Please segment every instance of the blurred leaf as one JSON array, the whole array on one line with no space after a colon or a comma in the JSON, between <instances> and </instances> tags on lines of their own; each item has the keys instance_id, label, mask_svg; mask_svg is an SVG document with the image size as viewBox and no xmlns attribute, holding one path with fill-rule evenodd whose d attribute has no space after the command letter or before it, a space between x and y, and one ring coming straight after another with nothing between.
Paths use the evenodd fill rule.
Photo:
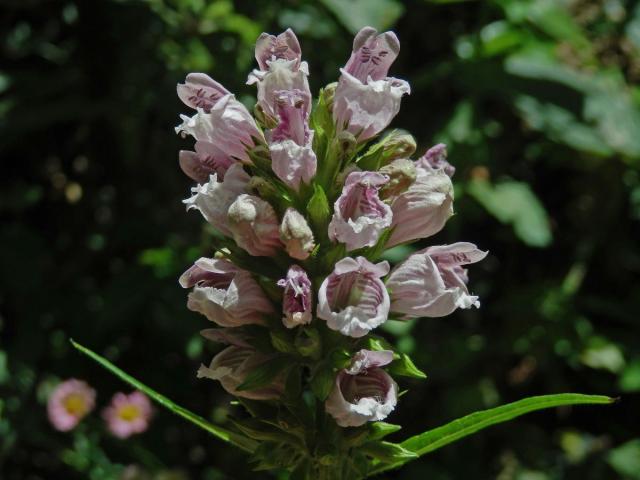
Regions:
<instances>
[{"instance_id":1,"label":"blurred leaf","mask_svg":"<svg viewBox=\"0 0 640 480\"><path fill-rule=\"evenodd\" d=\"M633 479L640 479L640 439L634 439L610 451L607 456L607 461L614 470L624 478Z\"/></svg>"},{"instance_id":2,"label":"blurred leaf","mask_svg":"<svg viewBox=\"0 0 640 480\"><path fill-rule=\"evenodd\" d=\"M619 373L625 365L625 359L619 347L612 343L601 337L595 337L590 340L589 345L582 353L580 358L583 363L591 368L608 370L612 373Z\"/></svg>"},{"instance_id":3,"label":"blurred leaf","mask_svg":"<svg viewBox=\"0 0 640 480\"><path fill-rule=\"evenodd\" d=\"M437 428L412 437L404 441L400 445L420 456L424 455L490 426L510 420L530 412L560 406L586 404L599 404L604 405L614 403L615 399L599 395L587 395L567 393L532 397L494 408L474 413ZM378 466L371 471L371 475L401 466L409 460L405 460L389 465Z\"/></svg>"},{"instance_id":4,"label":"blurred leaf","mask_svg":"<svg viewBox=\"0 0 640 480\"><path fill-rule=\"evenodd\" d=\"M402 3L396 0L321 0L324 5L333 12L344 26L353 33L357 33L363 26L371 26L379 30L384 30L393 26L399 17L403 14L404 10Z\"/></svg>"},{"instance_id":5,"label":"blurred leaf","mask_svg":"<svg viewBox=\"0 0 640 480\"><path fill-rule=\"evenodd\" d=\"M526 183L511 181L505 181L494 186L485 180L473 179L467 186L468 193L476 199L487 211L501 222L512 225L517 236L526 244L535 247L545 247L551 243L552 237L546 211L538 199Z\"/></svg>"},{"instance_id":6,"label":"blurred leaf","mask_svg":"<svg viewBox=\"0 0 640 480\"><path fill-rule=\"evenodd\" d=\"M636 359L628 364L623 371L621 376L619 380L619 385L621 389L626 392L636 392L640 391L640 359Z\"/></svg>"},{"instance_id":7,"label":"blurred leaf","mask_svg":"<svg viewBox=\"0 0 640 480\"><path fill-rule=\"evenodd\" d=\"M575 149L597 155L608 156L614 153L601 134L594 128L583 123L571 112L553 103L544 103L533 97L526 95L519 95L513 103L529 126L534 129L543 132L552 140L569 146Z\"/></svg>"},{"instance_id":8,"label":"blurred leaf","mask_svg":"<svg viewBox=\"0 0 640 480\"><path fill-rule=\"evenodd\" d=\"M71 344L79 351L93 360L128 384L141 391L165 408L203 429L220 439L237 447L249 452L254 451L257 445L254 441L218 426L216 426L208 422L203 418L176 404L163 395L155 391L126 373L104 358L85 347L70 339Z\"/></svg>"}]
</instances>

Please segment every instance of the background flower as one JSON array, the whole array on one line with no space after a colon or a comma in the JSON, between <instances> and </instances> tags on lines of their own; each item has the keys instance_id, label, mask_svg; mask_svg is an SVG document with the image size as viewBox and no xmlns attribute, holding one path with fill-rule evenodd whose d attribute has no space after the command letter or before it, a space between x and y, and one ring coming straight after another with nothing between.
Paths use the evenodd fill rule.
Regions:
<instances>
[{"instance_id":1,"label":"background flower","mask_svg":"<svg viewBox=\"0 0 640 480\"><path fill-rule=\"evenodd\" d=\"M118 438L125 439L135 434L141 433L147 430L153 412L150 400L145 394L139 391L135 391L129 394L119 392L114 395L109 406L103 412L103 417L110 432Z\"/></svg>"},{"instance_id":2,"label":"background flower","mask_svg":"<svg viewBox=\"0 0 640 480\"><path fill-rule=\"evenodd\" d=\"M75 379L69 379L56 386L49 396L47 403L47 411L49 420L56 430L63 431L69 431L76 427L79 422L88 414L92 411L95 405L96 391L85 382Z\"/></svg>"}]
</instances>

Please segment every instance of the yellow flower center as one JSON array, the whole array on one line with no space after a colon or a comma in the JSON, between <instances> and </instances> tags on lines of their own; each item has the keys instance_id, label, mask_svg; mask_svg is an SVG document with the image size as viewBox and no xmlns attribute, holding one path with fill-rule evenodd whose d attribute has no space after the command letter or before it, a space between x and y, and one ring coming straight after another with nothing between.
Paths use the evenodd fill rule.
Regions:
<instances>
[{"instance_id":1,"label":"yellow flower center","mask_svg":"<svg viewBox=\"0 0 640 480\"><path fill-rule=\"evenodd\" d=\"M86 402L84 396L76 393L72 393L65 397L63 403L65 408L69 414L76 416L80 416L86 413L88 407Z\"/></svg>"},{"instance_id":2,"label":"yellow flower center","mask_svg":"<svg viewBox=\"0 0 640 480\"><path fill-rule=\"evenodd\" d=\"M118 417L125 421L130 422L138 418L141 414L140 409L135 405L126 405L120 408L118 412Z\"/></svg>"}]
</instances>

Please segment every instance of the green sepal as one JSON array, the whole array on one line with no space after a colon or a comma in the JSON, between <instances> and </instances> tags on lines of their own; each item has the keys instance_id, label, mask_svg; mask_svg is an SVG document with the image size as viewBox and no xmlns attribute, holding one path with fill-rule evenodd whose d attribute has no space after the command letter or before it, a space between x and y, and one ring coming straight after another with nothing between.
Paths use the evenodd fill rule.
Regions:
<instances>
[{"instance_id":1,"label":"green sepal","mask_svg":"<svg viewBox=\"0 0 640 480\"><path fill-rule=\"evenodd\" d=\"M307 210L308 216L312 223L314 232L321 232L325 237L331 215L331 212L325 192L321 185L314 183L313 186L313 193L307 205ZM316 239L320 241L325 240L322 238Z\"/></svg>"},{"instance_id":2,"label":"green sepal","mask_svg":"<svg viewBox=\"0 0 640 480\"><path fill-rule=\"evenodd\" d=\"M335 383L335 373L330 365L325 365L318 369L310 380L310 385L314 394L320 401L324 401L330 393Z\"/></svg>"},{"instance_id":3,"label":"green sepal","mask_svg":"<svg viewBox=\"0 0 640 480\"><path fill-rule=\"evenodd\" d=\"M400 358L398 358L391 363L387 369L389 373L401 376L424 379L428 376L416 366L408 355L404 353L400 353L395 355Z\"/></svg>"},{"instance_id":4,"label":"green sepal","mask_svg":"<svg viewBox=\"0 0 640 480\"><path fill-rule=\"evenodd\" d=\"M303 327L298 329L294 344L297 351L300 355L316 360L320 358L322 351L322 341L319 333L317 329L312 327Z\"/></svg>"},{"instance_id":5,"label":"green sepal","mask_svg":"<svg viewBox=\"0 0 640 480\"><path fill-rule=\"evenodd\" d=\"M285 432L280 429L265 423L259 420L251 418L251 419L238 420L232 419L231 420L235 427L248 437L260 441L270 441L286 443L294 445L298 445L300 440L295 436Z\"/></svg>"},{"instance_id":6,"label":"green sepal","mask_svg":"<svg viewBox=\"0 0 640 480\"><path fill-rule=\"evenodd\" d=\"M393 351L393 347L387 340L382 337L375 335L371 335L365 338L363 349L364 348L373 351L389 350Z\"/></svg>"},{"instance_id":7,"label":"green sepal","mask_svg":"<svg viewBox=\"0 0 640 480\"><path fill-rule=\"evenodd\" d=\"M419 457L416 453L401 446L401 445L389 442L382 441L380 442L374 442L365 444L361 447L361 451L367 455L383 463L393 463L406 461Z\"/></svg>"},{"instance_id":8,"label":"green sepal","mask_svg":"<svg viewBox=\"0 0 640 480\"><path fill-rule=\"evenodd\" d=\"M294 344L294 340L293 336L290 332L283 330L271 330L270 333L271 345L278 351L287 354L296 354L297 350Z\"/></svg>"},{"instance_id":9,"label":"green sepal","mask_svg":"<svg viewBox=\"0 0 640 480\"><path fill-rule=\"evenodd\" d=\"M351 363L351 355L348 350L344 349L334 349L330 354L330 361L332 365L336 369L343 369L348 367Z\"/></svg>"},{"instance_id":10,"label":"green sepal","mask_svg":"<svg viewBox=\"0 0 640 480\"><path fill-rule=\"evenodd\" d=\"M380 440L386 436L399 431L402 427L399 425L392 424L380 421L376 422L368 423L368 440L372 441L375 440Z\"/></svg>"},{"instance_id":11,"label":"green sepal","mask_svg":"<svg viewBox=\"0 0 640 480\"><path fill-rule=\"evenodd\" d=\"M291 445L285 443L263 442L255 451L252 457L253 467L253 471L273 470L283 468L287 469L291 468L299 462L302 457L301 453Z\"/></svg>"},{"instance_id":12,"label":"green sepal","mask_svg":"<svg viewBox=\"0 0 640 480\"><path fill-rule=\"evenodd\" d=\"M239 391L253 390L269 384L281 373L287 368L291 366L291 359L289 356L279 355L267 361L250 372L245 379L235 390Z\"/></svg>"}]
</instances>

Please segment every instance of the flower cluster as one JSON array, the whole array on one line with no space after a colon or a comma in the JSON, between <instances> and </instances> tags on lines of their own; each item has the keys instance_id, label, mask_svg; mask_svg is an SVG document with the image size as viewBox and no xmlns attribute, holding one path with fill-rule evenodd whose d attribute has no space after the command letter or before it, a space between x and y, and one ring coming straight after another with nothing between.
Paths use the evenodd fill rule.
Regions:
<instances>
[{"instance_id":1,"label":"flower cluster","mask_svg":"<svg viewBox=\"0 0 640 480\"><path fill-rule=\"evenodd\" d=\"M295 34L290 29L276 36L263 33L257 40L255 54L257 66L246 82L257 87L257 101L253 114L224 87L203 73L191 73L177 89L179 98L196 113L185 117L175 132L195 138L194 150L179 152L180 168L197 183L185 201L188 210L196 209L215 230L213 258L201 258L179 278L181 286L190 290L187 307L205 316L218 327L203 331L204 337L227 345L197 376L216 380L242 402L261 400L266 405L280 405L291 412L291 418L259 419L288 424L288 435L296 423L304 423L300 410L311 409L309 395L342 427L358 427L387 417L397 404L399 388L389 373L402 375L417 370L406 356L398 354L375 330L392 317L397 320L448 315L458 308L479 307L478 298L469 293L466 265L482 260L486 254L469 243L433 246L416 251L395 267L382 259L386 249L432 236L441 230L453 212L453 167L448 163L445 145L438 144L413 161L416 143L410 135L396 131L380 136L399 111L402 98L411 91L408 82L388 76L388 70L400 52L397 35L365 27L355 37L351 55L336 82L325 87L313 103L308 81L309 70ZM238 423L244 433L251 429Z\"/></svg>"},{"instance_id":2,"label":"flower cluster","mask_svg":"<svg viewBox=\"0 0 640 480\"><path fill-rule=\"evenodd\" d=\"M48 397L47 410L49 421L56 430L64 432L72 430L95 408L96 398L96 391L84 381L72 378L64 381L57 385ZM141 433L147 430L153 411L149 398L143 392L135 391L128 395L123 393L116 393L113 397L110 404L103 411L103 416L108 431L115 436L122 439L127 438L134 434Z\"/></svg>"}]
</instances>

